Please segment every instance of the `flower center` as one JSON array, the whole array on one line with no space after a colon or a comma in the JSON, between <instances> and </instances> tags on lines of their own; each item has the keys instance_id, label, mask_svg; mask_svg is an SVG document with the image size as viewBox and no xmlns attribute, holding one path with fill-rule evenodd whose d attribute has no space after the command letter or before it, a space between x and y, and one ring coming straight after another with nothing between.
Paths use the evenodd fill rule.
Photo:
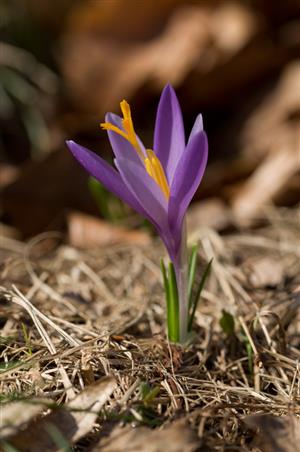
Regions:
<instances>
[{"instance_id":1,"label":"flower center","mask_svg":"<svg viewBox=\"0 0 300 452\"><path fill-rule=\"evenodd\" d=\"M145 156L138 142L136 134L134 128L129 104L124 100L120 103L120 105L123 116L122 122L123 130L116 126L110 123L101 123L100 126L105 130L110 130L118 134L127 140L133 147L143 162L146 170L160 188L168 201L170 194L170 190L165 173L160 161L152 150L148 149Z\"/></svg>"}]
</instances>

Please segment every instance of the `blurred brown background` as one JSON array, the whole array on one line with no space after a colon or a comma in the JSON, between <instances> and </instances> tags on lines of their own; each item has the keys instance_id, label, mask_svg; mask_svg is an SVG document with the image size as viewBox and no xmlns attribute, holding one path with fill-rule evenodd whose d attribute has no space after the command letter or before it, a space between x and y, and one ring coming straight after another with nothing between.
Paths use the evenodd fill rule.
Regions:
<instances>
[{"instance_id":1,"label":"blurred brown background","mask_svg":"<svg viewBox=\"0 0 300 452\"><path fill-rule=\"evenodd\" d=\"M99 207L88 186L88 176L70 156L64 144L65 139L74 139L110 159L111 153L106 135L98 126L106 111L119 111L119 101L124 98L131 102L137 130L147 145L151 148L156 107L163 86L169 82L175 87L182 106L187 134L198 112L202 111L210 145L209 166L192 209L191 222L225 229L255 222L266 204L295 205L300 200L300 0L204 1L162 0L158 3L147 0L1 0L0 7L0 219L2 236L29 237L47 229L77 230L91 228L98 237L103 224L77 213L108 217L105 203L115 203L106 193L100 200L104 205ZM134 226L139 224L126 209L122 219L124 224ZM83 242L71 234L71 241L76 244Z\"/></svg>"}]
</instances>

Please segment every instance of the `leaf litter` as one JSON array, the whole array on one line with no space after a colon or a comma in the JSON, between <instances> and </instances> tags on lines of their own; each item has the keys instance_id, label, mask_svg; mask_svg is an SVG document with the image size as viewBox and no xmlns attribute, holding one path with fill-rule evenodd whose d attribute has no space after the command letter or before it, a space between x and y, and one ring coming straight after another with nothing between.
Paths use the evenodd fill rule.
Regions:
<instances>
[{"instance_id":1,"label":"leaf litter","mask_svg":"<svg viewBox=\"0 0 300 452\"><path fill-rule=\"evenodd\" d=\"M211 274L196 312L193 338L186 347L176 346L167 342L164 331L165 313L163 293L158 262L163 251L159 242L154 239L150 245L119 244L87 251L66 245L57 234L45 233L26 244L5 239L1 239L0 298L0 367L1 419L0 434L3 450L58 450L68 446L78 450L132 450L159 451L166 448L166 438L170 450L263 450L288 450L294 439L281 442L277 437L278 429L270 427L280 422L282 438L288 437L293 425L298 423L300 392L299 363L300 248L299 209L277 209L269 207L261 215L258 227L220 235L210 228L194 229L191 241L200 241L199 256L202 268L213 258Z\"/></svg>"}]
</instances>

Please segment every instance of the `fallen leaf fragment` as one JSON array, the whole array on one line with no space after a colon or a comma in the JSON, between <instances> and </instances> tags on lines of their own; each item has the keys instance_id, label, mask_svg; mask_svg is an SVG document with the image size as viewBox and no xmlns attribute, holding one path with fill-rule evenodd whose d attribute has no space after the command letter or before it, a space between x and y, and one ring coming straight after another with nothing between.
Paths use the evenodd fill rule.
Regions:
<instances>
[{"instance_id":1,"label":"fallen leaf fragment","mask_svg":"<svg viewBox=\"0 0 300 452\"><path fill-rule=\"evenodd\" d=\"M19 175L19 171L17 167L10 165L5 164L1 161L0 174L0 188L2 188L8 185L16 180Z\"/></svg>"},{"instance_id":2,"label":"fallen leaf fragment","mask_svg":"<svg viewBox=\"0 0 300 452\"><path fill-rule=\"evenodd\" d=\"M249 281L252 287L258 288L262 288L268 286L275 287L283 281L284 277L284 264L279 260L274 257L266 256L253 259L246 264L249 269Z\"/></svg>"},{"instance_id":3,"label":"fallen leaf fragment","mask_svg":"<svg viewBox=\"0 0 300 452\"><path fill-rule=\"evenodd\" d=\"M262 162L254 172L243 185L233 201L233 209L236 219L241 223L247 223L258 214L263 206L269 204L280 191L285 188L293 175L299 171L300 167L300 141L297 148L289 149L288 146L270 153Z\"/></svg>"},{"instance_id":4,"label":"fallen leaf fragment","mask_svg":"<svg viewBox=\"0 0 300 452\"><path fill-rule=\"evenodd\" d=\"M122 452L126 449L126 452L136 452L140 451L147 452L160 452L164 451L173 452L192 452L196 450L198 445L199 445L195 434L188 425L179 420L178 422L174 422L162 430L153 430L145 427L133 428L129 426L124 428L120 427L115 428L109 438L105 438L94 448L92 452Z\"/></svg>"},{"instance_id":5,"label":"fallen leaf fragment","mask_svg":"<svg viewBox=\"0 0 300 452\"><path fill-rule=\"evenodd\" d=\"M258 430L255 440L256 445L261 452L300 452L300 419L293 416L279 417L271 415L252 415L254 416L249 416L245 419L245 423L251 428L258 429Z\"/></svg>"},{"instance_id":6,"label":"fallen leaf fragment","mask_svg":"<svg viewBox=\"0 0 300 452\"><path fill-rule=\"evenodd\" d=\"M227 227L231 224L231 216L230 209L226 206L224 202L217 198L209 198L209 199L201 201L192 205L189 209L187 213L187 222L188 234L189 238L194 232L195 234L201 226L209 227L217 230L221 230Z\"/></svg>"},{"instance_id":7,"label":"fallen leaf fragment","mask_svg":"<svg viewBox=\"0 0 300 452\"><path fill-rule=\"evenodd\" d=\"M116 387L116 380L112 377L108 376L89 386L70 402L61 409L53 410L44 418L35 420L29 424L27 428L8 438L6 441L20 452L39 452L43 451L52 452L56 451L60 449L57 439L60 437L70 444L74 443L93 429L96 420L100 409L108 399Z\"/></svg>"},{"instance_id":8,"label":"fallen leaf fragment","mask_svg":"<svg viewBox=\"0 0 300 452\"><path fill-rule=\"evenodd\" d=\"M295 62L288 65L276 87L268 97L262 101L260 106L256 108L246 123L241 135L241 142L244 157L249 160L255 161L257 165L256 169L251 175L241 186L237 194L233 196L231 201L235 217L238 223L247 224L259 214L262 207L275 201L286 193L290 187L297 190L297 185L293 187L292 184L295 179L297 180L300 169L300 89L300 62Z\"/></svg>"},{"instance_id":9,"label":"fallen leaf fragment","mask_svg":"<svg viewBox=\"0 0 300 452\"><path fill-rule=\"evenodd\" d=\"M117 226L92 216L77 212L71 212L68 216L67 222L68 222L69 243L73 246L83 248L87 248L95 246L103 246L121 243L131 243L145 245L150 243L150 237L147 233L140 231L132 231L120 226Z\"/></svg>"},{"instance_id":10,"label":"fallen leaf fragment","mask_svg":"<svg viewBox=\"0 0 300 452\"><path fill-rule=\"evenodd\" d=\"M2 241L6 239L6 238L11 239L19 239L20 237L18 230L12 227L2 223L0 223L0 234L1 244L2 246Z\"/></svg>"},{"instance_id":11,"label":"fallen leaf fragment","mask_svg":"<svg viewBox=\"0 0 300 452\"><path fill-rule=\"evenodd\" d=\"M30 161L22 167L18 178L12 183L4 187L1 192L1 209L4 215L8 217L10 221L20 232L22 236L31 237L39 233L48 229L51 223L51 228L57 229L60 225L60 221L66 208L70 209L85 210L89 212L95 212L95 205L87 187L87 176L80 168L66 149L60 149L59 151L48 154L45 158L34 161Z\"/></svg>"},{"instance_id":12,"label":"fallen leaf fragment","mask_svg":"<svg viewBox=\"0 0 300 452\"><path fill-rule=\"evenodd\" d=\"M14 434L21 428L30 421L40 414L45 410L46 404L52 402L49 400L45 400L33 399L29 401L17 401L5 404L1 404L1 414L0 437L1 440Z\"/></svg>"},{"instance_id":13,"label":"fallen leaf fragment","mask_svg":"<svg viewBox=\"0 0 300 452\"><path fill-rule=\"evenodd\" d=\"M241 134L241 142L244 155L250 158L254 158L258 162L265 156L277 148L279 144L282 149L286 145L293 145L297 148L299 144L299 125L300 97L300 62L296 60L295 62L289 64L283 72L278 84L253 112L246 122Z\"/></svg>"},{"instance_id":14,"label":"fallen leaf fragment","mask_svg":"<svg viewBox=\"0 0 300 452\"><path fill-rule=\"evenodd\" d=\"M152 2L144 2L142 10L137 10L137 2L118 2L118 14L110 12L106 16L98 12L108 5L111 10L111 2L100 2L88 1L79 6L79 12L74 11L62 41L60 61L62 72L71 96L81 109L99 114L99 108L104 111L112 109L124 95L128 100L134 95L148 82L153 82L160 87L169 82L178 87L193 71L197 73L197 87L199 83L199 74L203 75L228 61L250 42L259 27L259 21L249 8L236 3L222 4L217 8L201 5L189 5L182 1L175 1L177 7L170 8L169 14L163 13L164 18L159 26L159 16L155 21L155 26L146 40L143 31L148 27L153 15L145 16L144 12L146 3L153 10ZM127 18L134 17L135 23L127 26L120 38L111 37L112 30L118 30L125 25L121 22L117 27L115 22L125 14ZM125 37L135 28L136 22L140 25L140 33L133 41ZM169 2L161 2L160 8L154 8L155 14L163 11ZM93 17L92 21L82 21L82 15ZM109 26L109 36L102 31ZM194 98L200 89L193 89ZM74 20L75 15L80 15L80 20ZM130 12L134 3L134 12Z\"/></svg>"},{"instance_id":15,"label":"fallen leaf fragment","mask_svg":"<svg viewBox=\"0 0 300 452\"><path fill-rule=\"evenodd\" d=\"M107 376L90 386L67 405L68 409L73 410L79 410L78 412L74 411L74 417L79 430L72 436L72 441L75 442L81 437L88 433L92 428L98 415L99 411L116 388L116 380L112 377ZM79 412L82 410L89 410L86 412Z\"/></svg>"}]
</instances>

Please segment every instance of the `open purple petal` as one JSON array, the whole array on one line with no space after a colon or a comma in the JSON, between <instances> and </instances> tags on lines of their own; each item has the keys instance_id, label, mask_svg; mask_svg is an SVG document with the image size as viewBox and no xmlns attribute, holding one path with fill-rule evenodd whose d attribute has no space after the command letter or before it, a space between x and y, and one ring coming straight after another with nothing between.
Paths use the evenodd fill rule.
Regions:
<instances>
[{"instance_id":1,"label":"open purple petal","mask_svg":"<svg viewBox=\"0 0 300 452\"><path fill-rule=\"evenodd\" d=\"M136 199L130 192L117 171L103 159L93 152L69 139L66 143L69 149L73 155L86 170L91 175L104 185L106 188L124 201L135 210L143 214L144 213Z\"/></svg>"},{"instance_id":2,"label":"open purple petal","mask_svg":"<svg viewBox=\"0 0 300 452\"><path fill-rule=\"evenodd\" d=\"M138 204L140 204L139 212L153 224L164 243L168 251L171 258L176 254L174 237L169 228L167 213L167 202L163 194L160 189L154 181L148 174L146 170L133 162L129 162L123 159L115 160L115 164L128 187L128 188L136 198Z\"/></svg>"},{"instance_id":3,"label":"open purple petal","mask_svg":"<svg viewBox=\"0 0 300 452\"><path fill-rule=\"evenodd\" d=\"M181 109L176 95L171 85L167 85L164 89L162 93L158 107L155 126L154 137L154 151L161 162L166 174L169 184L172 183L174 174L178 163L181 157L185 147L185 139L184 128Z\"/></svg>"},{"instance_id":4,"label":"open purple petal","mask_svg":"<svg viewBox=\"0 0 300 452\"><path fill-rule=\"evenodd\" d=\"M168 212L170 228L176 236L180 236L183 218L188 207L201 181L206 167L208 155L208 148L207 137L204 131L202 131L197 133L191 138L177 167L171 187L170 191L169 210Z\"/></svg>"},{"instance_id":5,"label":"open purple petal","mask_svg":"<svg viewBox=\"0 0 300 452\"><path fill-rule=\"evenodd\" d=\"M124 158L132 161L138 164L142 164L142 161L137 152L134 148L130 143L130 142L120 135L113 131L108 130L108 135L114 154L117 159ZM119 128L119 129L124 130L122 124L122 118L115 114L111 113L107 113L105 117L105 122L111 123ZM145 148L141 140L137 137L139 143L141 148L142 152L145 152Z\"/></svg>"},{"instance_id":6,"label":"open purple petal","mask_svg":"<svg viewBox=\"0 0 300 452\"><path fill-rule=\"evenodd\" d=\"M127 187L136 198L138 203L141 205L146 213L148 219L157 227L161 230L168 229L167 210L167 201L159 187L154 180L150 177L145 168L131 161L123 159L116 159L115 163L123 180Z\"/></svg>"},{"instance_id":7,"label":"open purple petal","mask_svg":"<svg viewBox=\"0 0 300 452\"><path fill-rule=\"evenodd\" d=\"M201 114L197 114L199 115L197 116L192 129L189 137L188 142L191 140L194 135L202 131L203 131L203 119Z\"/></svg>"}]
</instances>

